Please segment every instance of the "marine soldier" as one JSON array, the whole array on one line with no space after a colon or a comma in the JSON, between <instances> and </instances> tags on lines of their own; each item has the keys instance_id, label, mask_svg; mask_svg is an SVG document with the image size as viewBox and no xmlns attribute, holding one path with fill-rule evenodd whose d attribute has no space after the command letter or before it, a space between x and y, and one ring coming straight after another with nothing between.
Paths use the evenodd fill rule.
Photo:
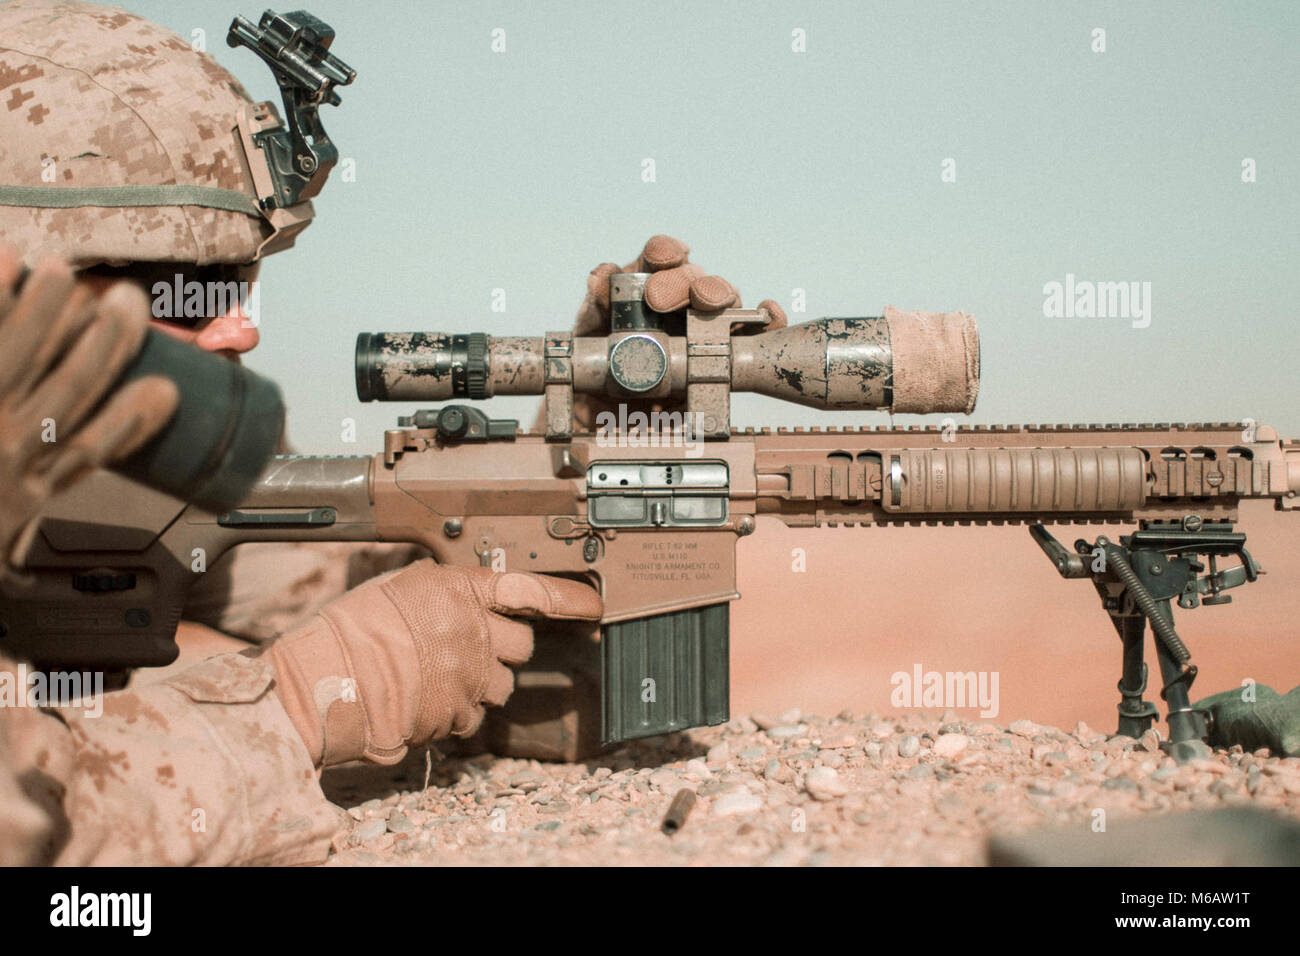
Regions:
<instances>
[{"instance_id":1,"label":"marine soldier","mask_svg":"<svg viewBox=\"0 0 1300 956\"><path fill-rule=\"evenodd\" d=\"M280 633L271 644L223 653L154 683L104 695L102 716L72 709L0 708L0 863L319 863L347 818L319 790L319 769L359 759L390 765L427 740L474 733L487 705L502 705L514 687L511 670L532 654L531 618L596 621L602 610L599 595L581 583L527 573L441 567L426 558L347 590L369 570L406 563L408 550L345 546L267 545L238 549L213 571L211 584L188 613L258 643ZM0 237L17 249L0 251L0 398L9 494L0 513L4 574L22 574L9 561L41 502L95 467L123 457L165 425L177 399L170 381L149 378L107 396L151 322L147 291L159 274L198 281L252 281L263 257L288 246L314 214L309 200L269 212L257 203L256 175L239 133L259 111L232 75L169 31L117 9L61 0L9 0L0 6ZM734 287L689 262L686 244L657 235L625 270L654 272L646 297L654 308L722 309L740 303ZM196 324L152 319L165 332L236 360L259 340L237 304ZM609 323L608 276L619 267L609 262L593 271L575 331L598 335ZM51 412L59 420L58 442L32 441ZM765 302L777 323L785 323L779 307Z\"/></svg>"}]
</instances>

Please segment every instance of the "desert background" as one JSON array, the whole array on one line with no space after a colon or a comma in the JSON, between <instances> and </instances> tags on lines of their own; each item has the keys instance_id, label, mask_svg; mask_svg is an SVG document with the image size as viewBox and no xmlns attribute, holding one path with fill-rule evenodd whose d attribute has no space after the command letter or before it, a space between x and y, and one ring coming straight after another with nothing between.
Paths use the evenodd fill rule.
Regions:
<instances>
[{"instance_id":1,"label":"desert background","mask_svg":"<svg viewBox=\"0 0 1300 956\"><path fill-rule=\"evenodd\" d=\"M1100 731L1114 732L1121 644L1089 580L1062 580L1024 527L901 527L789 529L775 519L760 519L759 531L739 542L738 587L743 597L732 605L732 713L737 716L756 711L779 713L793 707L828 716L845 709L892 714L890 676L897 671L998 671L1001 724L1024 718L1069 730L1080 719ZM1300 513L1274 512L1269 504L1244 505L1238 530L1248 533L1248 549L1266 571L1259 581L1232 590L1233 604L1175 611L1175 623L1199 669L1192 699L1237 686L1248 677L1284 692L1300 683ZM1132 529L1116 526L1063 526L1050 529L1068 548L1076 537L1114 536ZM1148 633L1147 658L1152 674L1147 695L1161 710L1160 731L1166 733L1153 646ZM805 548L808 571L791 572L791 549ZM959 709L964 719L978 720L978 708Z\"/></svg>"}]
</instances>

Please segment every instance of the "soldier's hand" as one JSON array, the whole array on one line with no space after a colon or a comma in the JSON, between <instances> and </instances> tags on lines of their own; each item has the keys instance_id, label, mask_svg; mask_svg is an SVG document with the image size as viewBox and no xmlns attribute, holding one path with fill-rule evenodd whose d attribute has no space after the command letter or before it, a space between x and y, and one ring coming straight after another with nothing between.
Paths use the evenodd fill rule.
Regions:
<instances>
[{"instance_id":1,"label":"soldier's hand","mask_svg":"<svg viewBox=\"0 0 1300 956\"><path fill-rule=\"evenodd\" d=\"M108 394L141 345L151 316L148 300L142 291L126 283L117 283L100 297L87 283L78 282L66 264L50 258L38 264L18 289L21 272L17 254L0 245L0 437L0 480L6 492L0 496L0 567L9 560L15 540L45 499L97 467L131 454L156 433L173 415L179 398L175 385L163 377L147 377Z\"/></svg>"},{"instance_id":2,"label":"soldier's hand","mask_svg":"<svg viewBox=\"0 0 1300 956\"><path fill-rule=\"evenodd\" d=\"M613 262L603 263L592 270L587 279L588 291L575 322L574 335L595 336L609 334L611 313L609 279L612 274L624 272L652 272L645 289L646 304L654 311L669 312L688 307L707 312L742 306L740 294L731 283L719 276L707 274L703 268L689 261L689 247L683 241L664 235L656 235L647 241L640 255L622 268ZM787 321L784 311L774 300L767 299L758 306L769 310L770 320L764 328L748 327L745 331L753 332L784 327Z\"/></svg>"},{"instance_id":3,"label":"soldier's hand","mask_svg":"<svg viewBox=\"0 0 1300 956\"><path fill-rule=\"evenodd\" d=\"M539 574L444 566L426 558L402 570L371 580L324 607L311 622L275 640L267 650L277 675L276 692L318 767L360 759L387 765L402 760L409 746L452 735L471 736L483 721L485 705L502 705L514 688L511 666L526 662L534 650L530 618L597 621L604 610L599 594L585 584Z\"/></svg>"},{"instance_id":4,"label":"soldier's hand","mask_svg":"<svg viewBox=\"0 0 1300 956\"><path fill-rule=\"evenodd\" d=\"M574 336L604 336L611 332L610 275L622 272L650 272L644 292L647 304L654 311L669 312L687 307L706 312L741 306L740 294L731 283L719 276L707 274L703 268L689 261L689 247L683 241L664 235L657 235L648 240L638 257L623 267L608 261L594 268L587 278L587 293L577 315L573 331ZM578 428L593 430L600 412L614 411L619 403L616 399L578 394L574 400L574 421ZM770 299L759 304L768 311L769 321L763 326L733 326L732 333L753 333L786 327L787 319L781 305ZM649 412L681 411L685 403L679 399L668 401L628 399L623 402L632 410ZM545 429L545 411L543 407L534 424L535 431Z\"/></svg>"}]
</instances>

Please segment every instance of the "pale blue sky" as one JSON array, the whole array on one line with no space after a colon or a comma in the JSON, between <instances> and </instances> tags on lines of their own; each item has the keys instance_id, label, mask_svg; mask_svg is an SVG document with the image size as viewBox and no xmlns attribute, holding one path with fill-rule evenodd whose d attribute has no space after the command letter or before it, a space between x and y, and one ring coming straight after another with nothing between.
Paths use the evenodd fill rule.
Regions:
<instances>
[{"instance_id":1,"label":"pale blue sky","mask_svg":"<svg viewBox=\"0 0 1300 956\"><path fill-rule=\"evenodd\" d=\"M379 448L379 432L411 407L357 404L351 350L356 331L427 329L537 335L570 325L589 269L605 259L629 260L656 231L686 238L700 263L734 281L750 304L807 289L808 317L879 314L884 306L973 312L982 326L983 386L973 422L1261 420L1300 437L1300 407L1294 399L1299 357L1300 5L1290 2L1241 4L437 2L302 2L338 31L334 50L360 74L323 118L342 155L356 160L357 182L331 181L316 203L318 218L294 248L263 267L263 343L248 363L285 387L294 442L302 451L361 452ZM278 98L269 70L249 52L225 47L224 30L236 11L256 21L262 7L221 2L127 0L124 6L182 33L205 28L209 49L260 98ZM1124 319L1045 319L1042 286L1070 274L1086 280L1152 282L1152 325L1136 330ZM736 424L881 424L886 413L819 413L761 398L737 402ZM531 418L532 399L496 400L494 413ZM357 418L359 442L340 443L340 419ZM491 289L506 288L508 312L491 312ZM641 182L642 158L655 158L658 182ZM1257 161L1257 183L1240 181L1244 157ZM807 53L791 52L793 29L807 30ZM506 30L506 53L490 51L492 29ZM957 182L940 182L941 163L955 158ZM1092 29L1106 29L1106 53L1092 52Z\"/></svg>"}]
</instances>

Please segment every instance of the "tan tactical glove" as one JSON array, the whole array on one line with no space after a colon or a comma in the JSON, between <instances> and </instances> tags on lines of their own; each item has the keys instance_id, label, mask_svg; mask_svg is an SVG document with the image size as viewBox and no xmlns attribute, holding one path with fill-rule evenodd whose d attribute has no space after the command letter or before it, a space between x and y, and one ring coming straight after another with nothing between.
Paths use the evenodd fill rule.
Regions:
<instances>
[{"instance_id":1,"label":"tan tactical glove","mask_svg":"<svg viewBox=\"0 0 1300 956\"><path fill-rule=\"evenodd\" d=\"M371 580L324 607L312 621L272 642L267 652L277 674L275 690L318 767L360 759L386 765L401 761L410 746L454 734L463 737L475 733L484 716L484 705L502 705L514 688L513 674L506 665L525 663L533 651L532 627L516 617L598 621L604 607L597 593L583 583L525 572L494 572L488 569L449 567L424 559L402 570Z\"/></svg>"},{"instance_id":2,"label":"tan tactical glove","mask_svg":"<svg viewBox=\"0 0 1300 956\"><path fill-rule=\"evenodd\" d=\"M116 283L99 298L88 283L78 282L68 267L53 258L42 261L30 272L19 294L16 289L20 274L19 259L10 248L0 246L0 438L0 566L6 566L19 534L45 499L101 465L127 456L151 438L173 415L179 398L175 385L164 377L141 378L108 397L108 391L140 348L150 319L149 301L141 290L127 283Z\"/></svg>"},{"instance_id":3,"label":"tan tactical glove","mask_svg":"<svg viewBox=\"0 0 1300 956\"><path fill-rule=\"evenodd\" d=\"M665 235L655 235L647 242L640 256L623 267L611 262L603 263L592 270L587 279L588 292L579 310L573 330L575 336L604 336L611 332L610 275L622 272L649 272L645 293L647 305L655 311L670 312L689 306L698 311L714 311L741 306L740 293L724 278L707 274L703 268L688 261L690 249L685 242ZM617 405L613 400L583 395L574 397L574 419L581 428L594 428L597 413ZM771 314L765 327L736 327L733 332L753 333L786 327L787 318L780 305L769 299L759 304ZM649 411L667 411L681 406L680 402L670 403L629 400L629 406ZM534 428L545 428L545 413L543 409Z\"/></svg>"}]
</instances>

